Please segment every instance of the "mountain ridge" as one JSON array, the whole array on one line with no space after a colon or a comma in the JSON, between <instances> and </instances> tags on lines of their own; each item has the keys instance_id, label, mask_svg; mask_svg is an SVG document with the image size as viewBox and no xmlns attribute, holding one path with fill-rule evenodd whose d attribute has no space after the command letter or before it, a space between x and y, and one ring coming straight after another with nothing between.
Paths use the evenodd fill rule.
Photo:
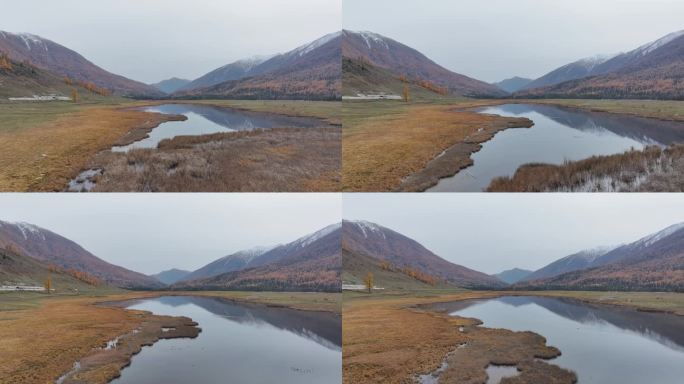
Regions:
<instances>
[{"instance_id":1,"label":"mountain ridge","mask_svg":"<svg viewBox=\"0 0 684 384\"><path fill-rule=\"evenodd\" d=\"M590 262L586 267L546 278L522 282L515 287L519 289L567 289L661 291L684 291L684 223L679 223L643 237L633 242L619 246L595 258L590 258Z\"/></svg>"},{"instance_id":2,"label":"mountain ridge","mask_svg":"<svg viewBox=\"0 0 684 384\"><path fill-rule=\"evenodd\" d=\"M53 264L64 269L73 269L81 271L93 276L111 285L122 288L137 289L151 289L160 288L164 285L152 277L106 262L94 255L73 241L51 231L28 223L13 223L0 221L0 246L14 248L18 253L35 259L46 264Z\"/></svg>"},{"instance_id":3,"label":"mountain ridge","mask_svg":"<svg viewBox=\"0 0 684 384\"><path fill-rule=\"evenodd\" d=\"M88 60L79 53L48 39L28 33L16 34L0 30L0 51L6 53L12 59L20 62L27 61L35 66L46 70L58 76L67 76L76 81L91 82L97 86L112 90L118 95L136 97L147 97L162 96L161 92L149 85L107 71Z\"/></svg>"},{"instance_id":4,"label":"mountain ridge","mask_svg":"<svg viewBox=\"0 0 684 384\"><path fill-rule=\"evenodd\" d=\"M183 281L177 283L171 286L172 289L209 290L213 289L232 290L264 290L287 291L327 291L338 292L341 288L340 277L342 272L341 247L341 223L327 226L319 230L301 237L291 242L274 247L251 259L249 264L242 269L237 269L209 277Z\"/></svg>"},{"instance_id":5,"label":"mountain ridge","mask_svg":"<svg viewBox=\"0 0 684 384\"><path fill-rule=\"evenodd\" d=\"M397 76L403 76L412 81L425 81L433 83L435 87L446 87L450 93L464 96L485 97L503 96L507 93L494 85L459 74L445 68L436 63L414 48L410 47L395 40L373 32L343 30L342 49L342 56L355 60L361 60L378 67L392 71Z\"/></svg>"},{"instance_id":6,"label":"mountain ridge","mask_svg":"<svg viewBox=\"0 0 684 384\"><path fill-rule=\"evenodd\" d=\"M446 283L456 287L469 288L488 288L503 287L505 284L496 278L486 274L448 261L435 254L416 241L404 235L377 224L365 221L354 221L344 220L343 225L343 232L342 247L344 252L371 258L382 268L412 277L417 280L430 284ZM356 278L362 279L363 275ZM357 272L363 274L363 270Z\"/></svg>"},{"instance_id":7,"label":"mountain ridge","mask_svg":"<svg viewBox=\"0 0 684 384\"><path fill-rule=\"evenodd\" d=\"M549 84L532 83L530 88L514 94L515 97L625 98L633 99L637 98L652 99L670 99L679 100L684 99L684 82L680 81L684 74L684 30L671 33L658 39L642 45L628 52L615 55L588 67L583 75L575 77L571 76L561 81ZM567 65L541 77L549 76L563 68Z\"/></svg>"},{"instance_id":8,"label":"mountain ridge","mask_svg":"<svg viewBox=\"0 0 684 384\"><path fill-rule=\"evenodd\" d=\"M207 86L190 89L182 89L171 96L179 98L212 98L275 99L336 100L341 99L341 49L340 44L341 32L333 32L284 53L278 54L251 67L246 72L243 64L238 65L239 61L219 68L199 78L204 82L214 83L224 76L224 81Z\"/></svg>"}]
</instances>

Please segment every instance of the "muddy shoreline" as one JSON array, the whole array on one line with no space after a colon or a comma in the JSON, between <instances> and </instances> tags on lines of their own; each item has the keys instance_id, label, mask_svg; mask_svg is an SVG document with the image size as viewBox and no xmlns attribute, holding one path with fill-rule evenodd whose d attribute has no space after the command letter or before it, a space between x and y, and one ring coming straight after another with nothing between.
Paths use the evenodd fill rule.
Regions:
<instances>
[{"instance_id":1,"label":"muddy shoreline","mask_svg":"<svg viewBox=\"0 0 684 384\"><path fill-rule=\"evenodd\" d=\"M131 332L118 336L113 340L100 347L93 349L75 363L73 369L57 379L56 384L77 384L82 383L105 384L119 377L122 370L130 365L132 357L140 353L143 347L150 346L162 339L189 338L196 338L201 331L197 323L187 317L176 317L155 315L146 311L135 311L137 316L142 319L140 325Z\"/></svg>"},{"instance_id":2,"label":"muddy shoreline","mask_svg":"<svg viewBox=\"0 0 684 384\"><path fill-rule=\"evenodd\" d=\"M427 374L439 373L439 379L447 382L470 383L474 384L486 382L488 378L486 369L491 366L499 367L503 366L516 367L518 374L514 377L502 379L501 384L550 382L574 384L578 381L575 373L548 362L561 355L561 351L555 347L547 345L546 338L534 332L518 332L505 329L497 329L485 327L480 319L449 315L445 309L439 309L439 303L421 304L408 307L408 310L431 313L458 323L458 331L466 335L467 341L456 346L445 357L436 371L419 373L416 377ZM455 301L477 300L479 299L463 299Z\"/></svg>"},{"instance_id":3,"label":"muddy shoreline","mask_svg":"<svg viewBox=\"0 0 684 384\"><path fill-rule=\"evenodd\" d=\"M423 192L437 184L440 179L447 178L453 176L464 169L474 164L472 157L473 154L481 150L484 143L492 139L498 133L510 128L529 128L533 126L534 122L526 118L518 118L512 117L496 116L497 119L481 127L477 132L467 137L462 141L446 149L439 155L435 158L429 161L423 169L403 179L402 182L395 192ZM457 113L466 111L458 109Z\"/></svg>"}]
</instances>

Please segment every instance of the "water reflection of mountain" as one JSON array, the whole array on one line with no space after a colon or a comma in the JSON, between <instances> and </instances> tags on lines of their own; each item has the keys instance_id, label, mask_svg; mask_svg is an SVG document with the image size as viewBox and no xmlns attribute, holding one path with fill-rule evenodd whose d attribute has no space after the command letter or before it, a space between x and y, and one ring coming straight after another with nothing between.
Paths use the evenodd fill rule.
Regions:
<instances>
[{"instance_id":1,"label":"water reflection of mountain","mask_svg":"<svg viewBox=\"0 0 684 384\"><path fill-rule=\"evenodd\" d=\"M641 312L634 309L588 303L573 299L526 296L506 296L492 299L515 307L534 304L538 305L561 317L580 323L597 323L604 322L625 330L632 331L674 349L684 350L684 317L663 313ZM458 302L437 304L436 308L452 313L457 312L487 300L469 300Z\"/></svg>"},{"instance_id":2,"label":"water reflection of mountain","mask_svg":"<svg viewBox=\"0 0 684 384\"><path fill-rule=\"evenodd\" d=\"M554 106L523 104L507 104L494 107L506 113L517 115L536 113L540 114L559 124L585 132L600 132L606 130L622 137L630 138L643 144L651 144L666 145L684 142L684 122L667 121L615 114L600 112L592 112ZM479 111L488 110L484 108Z\"/></svg>"},{"instance_id":3,"label":"water reflection of mountain","mask_svg":"<svg viewBox=\"0 0 684 384\"><path fill-rule=\"evenodd\" d=\"M173 307L189 304L193 304L225 319L243 324L268 324L277 328L293 333L311 340L327 348L335 350L341 350L341 319L339 315L327 312L302 311L293 309L245 303L238 304L227 299L190 296L164 296L154 300Z\"/></svg>"},{"instance_id":4,"label":"water reflection of mountain","mask_svg":"<svg viewBox=\"0 0 684 384\"><path fill-rule=\"evenodd\" d=\"M321 125L321 121L316 119L310 118L293 117L267 113L261 113L206 105L190 104L168 104L160 106L148 107L143 109L153 112L159 112L167 114L182 114L186 115L192 113L199 115L208 120L224 127L239 131L246 130L251 130L259 128L264 129L279 127L310 127Z\"/></svg>"}]
</instances>

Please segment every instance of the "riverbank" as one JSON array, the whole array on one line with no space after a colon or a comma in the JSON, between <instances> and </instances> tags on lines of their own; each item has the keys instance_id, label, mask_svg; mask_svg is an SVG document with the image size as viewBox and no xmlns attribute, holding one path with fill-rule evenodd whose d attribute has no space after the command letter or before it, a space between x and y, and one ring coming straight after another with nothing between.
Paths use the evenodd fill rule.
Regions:
<instances>
[{"instance_id":1,"label":"riverbank","mask_svg":"<svg viewBox=\"0 0 684 384\"><path fill-rule=\"evenodd\" d=\"M672 121L684 121L684 102L674 101L624 100L544 100L508 99L486 100L456 99L412 103L408 104L394 101L356 102L343 102L344 127L342 136L343 158L342 184L345 191L423 191L436 184L440 178L452 176L462 169L473 164L471 155L479 150L482 144L498 132L507 128L529 126L528 122L514 121L512 117L498 116L485 116L467 110L471 108L513 103L518 104L544 104L586 111L594 111Z\"/></svg>"},{"instance_id":2,"label":"riverbank","mask_svg":"<svg viewBox=\"0 0 684 384\"><path fill-rule=\"evenodd\" d=\"M340 119L340 102L220 100L174 100L136 101L116 98L92 103L0 103L0 115L4 119L0 132L0 191L24 192L33 191L63 191L70 180L74 179L81 171L92 168L92 162L96 155L109 151L112 146L128 144L144 137L154 128L164 122L184 119L184 117L144 112L133 108L168 103L184 103L210 105L252 111L303 117L314 117L322 120L322 125L330 125L336 128L314 140L319 146L308 145L304 148L291 148L284 142L309 139L301 135L291 138L284 131L276 137L266 136L259 140L254 140L250 145L279 144L287 149L283 155L282 148L269 152L269 148L259 148L262 152L249 161L255 169L263 171L260 167L269 167L269 161L275 161L286 170L288 166L296 167L305 150L313 150L314 155L329 151L331 147L340 145L339 131ZM327 169L333 167L324 155L317 159L325 164L326 169L320 173L318 167L307 173L299 169L291 170L296 174L307 174L289 187L301 190L339 190L340 165L336 163L334 172ZM267 175L276 189L284 183L277 176ZM236 183L232 190L247 189L251 187L238 185L245 179L224 181ZM201 155L202 149L196 149L188 162ZM193 162L188 168L199 166ZM311 165L307 157L305 166ZM216 187L209 190L221 189Z\"/></svg>"},{"instance_id":3,"label":"riverbank","mask_svg":"<svg viewBox=\"0 0 684 384\"><path fill-rule=\"evenodd\" d=\"M128 102L105 104L75 104L60 102L48 104L24 103L0 104L0 112L3 122L0 132L0 190L16 192L39 191L58 191L63 189L67 182L79 172L95 154L110 147L134 128L151 129L174 118L170 115L152 114L124 108Z\"/></svg>"},{"instance_id":4,"label":"riverbank","mask_svg":"<svg viewBox=\"0 0 684 384\"><path fill-rule=\"evenodd\" d=\"M480 144L490 139L499 131L513 127L529 127L532 123L527 119L484 115L464 109L501 103L497 100L477 101L461 99L448 102L444 101L409 104L397 102L343 102L342 165L342 183L344 191L413 191L424 190L433 185L442 177L450 176L472 163L470 155L480 149Z\"/></svg>"},{"instance_id":5,"label":"riverbank","mask_svg":"<svg viewBox=\"0 0 684 384\"><path fill-rule=\"evenodd\" d=\"M428 309L431 304L472 299L491 298L506 295L531 295L573 298L593 303L626 306L642 310L659 311L684 314L684 294L653 293L577 292L506 292L465 291L450 293L379 294L375 295L345 294L343 309L343 364L344 382L413 383L419 375L425 375L439 370L441 376L460 383L486 383L486 366L491 365L518 366L519 374L511 383L528 383L545 382L572 383L576 378L573 373L547 362L536 360L533 356L553 357L562 352L547 345L544 338L531 332L514 332L503 329L493 329L477 326L477 320L452 316Z\"/></svg>"},{"instance_id":6,"label":"riverbank","mask_svg":"<svg viewBox=\"0 0 684 384\"><path fill-rule=\"evenodd\" d=\"M194 192L332 192L340 190L340 134L339 103L331 102L212 100L189 101L174 101L141 103L137 106L151 106L165 103L203 105L282 116L316 118L320 125L309 128L282 128L209 134L198 136L180 136L160 142L158 148L148 149L137 149L126 152L101 151L91 160L86 168L99 172L88 181L94 182L94 192Z\"/></svg>"},{"instance_id":7,"label":"riverbank","mask_svg":"<svg viewBox=\"0 0 684 384\"><path fill-rule=\"evenodd\" d=\"M43 294L28 295L24 293L15 301L12 294L0 294L0 354L6 358L0 359L0 382L30 382L51 383L72 369L76 361L81 363L80 375L88 375L87 383L105 383L115 377L142 345L150 345L160 338L197 336L191 319L179 317L157 316L147 312L130 310L98 304L105 302L157 297L167 295L189 295L224 298L241 302L285 307L302 310L324 311L341 313L341 295L332 293L244 292L126 292L87 296L63 296L49 297ZM105 353L101 348L117 338L122 342L121 347ZM162 328L176 328L174 332L164 332Z\"/></svg>"},{"instance_id":8,"label":"riverbank","mask_svg":"<svg viewBox=\"0 0 684 384\"><path fill-rule=\"evenodd\" d=\"M340 142L341 128L332 126L306 128L278 128L266 130L245 131L197 136L180 136L170 140L163 140L156 149L136 149L126 152L103 151L97 154L86 168L102 170L101 174L91 179L95 184L93 192L290 192L334 192L340 190Z\"/></svg>"},{"instance_id":9,"label":"riverbank","mask_svg":"<svg viewBox=\"0 0 684 384\"><path fill-rule=\"evenodd\" d=\"M570 108L574 108L586 111L604 112L608 113L670 121L684 121L684 101L668 100L635 100L595 99L514 99L507 102L514 103L552 105Z\"/></svg>"}]
</instances>

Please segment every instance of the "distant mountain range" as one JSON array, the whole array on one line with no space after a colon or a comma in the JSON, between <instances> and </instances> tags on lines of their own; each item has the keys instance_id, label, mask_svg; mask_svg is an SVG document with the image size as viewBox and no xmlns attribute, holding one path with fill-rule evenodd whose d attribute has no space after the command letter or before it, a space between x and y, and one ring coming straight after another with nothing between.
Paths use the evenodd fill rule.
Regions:
<instances>
[{"instance_id":1,"label":"distant mountain range","mask_svg":"<svg viewBox=\"0 0 684 384\"><path fill-rule=\"evenodd\" d=\"M286 244L270 247L259 247L235 253L215 261L195 271L172 269L149 276L111 264L95 256L74 242L43 228L27 223L13 223L0 221L0 283L26 283L42 285L46 275L53 274L62 283L75 288L96 285L133 289L248 290L295 291L339 291L341 270L341 223L334 224Z\"/></svg>"},{"instance_id":2,"label":"distant mountain range","mask_svg":"<svg viewBox=\"0 0 684 384\"><path fill-rule=\"evenodd\" d=\"M592 249L584 250L565 257L553 262L546 266L531 273L521 280L526 281L538 280L552 277L560 275L564 273L590 268L591 268L600 257L612 250L612 247L598 247Z\"/></svg>"},{"instance_id":3,"label":"distant mountain range","mask_svg":"<svg viewBox=\"0 0 684 384\"><path fill-rule=\"evenodd\" d=\"M583 59L563 66L531 82L522 90L514 94L516 97L579 98L632 98L655 99L684 99L684 82L680 79L684 78L684 30L671 33L659 39L641 46L627 53Z\"/></svg>"},{"instance_id":4,"label":"distant mountain range","mask_svg":"<svg viewBox=\"0 0 684 384\"><path fill-rule=\"evenodd\" d=\"M191 272L181 280L192 280L212 277L220 275L225 273L237 271L261 265L269 259L259 257L271 249L267 247L255 247L250 249L237 252L214 261L192 272Z\"/></svg>"},{"instance_id":5,"label":"distant mountain range","mask_svg":"<svg viewBox=\"0 0 684 384\"><path fill-rule=\"evenodd\" d=\"M614 248L604 247L584 251L565 257L534 272L513 286L519 289L575 289L598 290L684 291L684 222L669 227L631 243Z\"/></svg>"},{"instance_id":6,"label":"distant mountain range","mask_svg":"<svg viewBox=\"0 0 684 384\"><path fill-rule=\"evenodd\" d=\"M341 224L337 223L288 243L271 248L258 248L233 254L213 262L189 275L184 280L172 285L171 289L190 290L198 289L233 290L309 291L337 291L341 290L340 277L342 268L341 249Z\"/></svg>"},{"instance_id":7,"label":"distant mountain range","mask_svg":"<svg viewBox=\"0 0 684 384\"><path fill-rule=\"evenodd\" d=\"M27 33L16 34L0 31L0 52L7 54L11 59L20 62L27 62L37 67L50 72L55 75L61 77L67 76L75 82L81 81L86 82L91 82L97 86L111 91L115 94L126 96L149 97L163 96L163 93L151 86L109 72L97 66L76 52L45 38Z\"/></svg>"},{"instance_id":8,"label":"distant mountain range","mask_svg":"<svg viewBox=\"0 0 684 384\"><path fill-rule=\"evenodd\" d=\"M182 280L188 276L192 272L188 271L174 268L169 270L167 270L150 276L167 285L170 285Z\"/></svg>"},{"instance_id":9,"label":"distant mountain range","mask_svg":"<svg viewBox=\"0 0 684 384\"><path fill-rule=\"evenodd\" d=\"M364 31L360 32L346 30L342 31L342 55L348 63L344 71L367 66L372 69L366 73L359 71L355 72L356 80L355 84L345 84L345 94L366 93L377 91L378 86L382 86L387 80L394 81L401 78L403 83L412 84L423 84L424 88L432 89L439 94L443 89L446 93L465 96L484 97L504 96L506 93L496 86L451 71L437 64L415 49L389 38L376 33ZM365 83L373 85L372 89L359 89L358 85ZM375 68L379 69L380 75L373 79L372 75Z\"/></svg>"},{"instance_id":10,"label":"distant mountain range","mask_svg":"<svg viewBox=\"0 0 684 384\"><path fill-rule=\"evenodd\" d=\"M181 89L187 85L192 81L174 77L169 79L153 84L151 86L166 94L171 94Z\"/></svg>"},{"instance_id":11,"label":"distant mountain range","mask_svg":"<svg viewBox=\"0 0 684 384\"><path fill-rule=\"evenodd\" d=\"M512 268L514 269L507 270L494 275L492 275L496 277L500 280L508 284L513 284L525 279L531 274L533 273L533 271L522 269L516 268Z\"/></svg>"},{"instance_id":12,"label":"distant mountain range","mask_svg":"<svg viewBox=\"0 0 684 384\"><path fill-rule=\"evenodd\" d=\"M525 88L535 80L532 79L517 77L509 78L493 84L509 93L513 93Z\"/></svg>"},{"instance_id":13,"label":"distant mountain range","mask_svg":"<svg viewBox=\"0 0 684 384\"><path fill-rule=\"evenodd\" d=\"M16 34L0 31L0 53L8 56L9 60L43 71L36 74L16 71L9 76L0 64L0 82L8 96L25 96L37 93L55 93L68 96L71 90L80 85L98 87L98 92L136 98L165 98L170 96L189 99L206 98L251 99L302 99L333 100L341 98L341 32L329 34L286 53L240 60L212 71L192 81L173 77L150 86L109 72L92 63L76 52L47 39L31 34Z\"/></svg>"},{"instance_id":14,"label":"distant mountain range","mask_svg":"<svg viewBox=\"0 0 684 384\"><path fill-rule=\"evenodd\" d=\"M181 98L287 99L309 99L332 100L340 98L342 85L341 68L341 32L329 34L286 53L263 57L257 57L238 61L213 70L188 84L172 96Z\"/></svg>"},{"instance_id":15,"label":"distant mountain range","mask_svg":"<svg viewBox=\"0 0 684 384\"><path fill-rule=\"evenodd\" d=\"M74 242L50 231L34 225L25 223L12 223L0 221L0 247L13 250L13 253L34 259L44 267L54 266L64 270L73 270L83 272L96 278L106 284L121 288L140 289L149 289L162 288L163 284L151 277L109 263L95 256Z\"/></svg>"},{"instance_id":16,"label":"distant mountain range","mask_svg":"<svg viewBox=\"0 0 684 384\"><path fill-rule=\"evenodd\" d=\"M275 55L270 56L256 56L249 58L239 60L216 69L194 80L189 82L177 90L184 91L208 87L222 83L241 79L247 77L255 76L264 73L260 65Z\"/></svg>"},{"instance_id":17,"label":"distant mountain range","mask_svg":"<svg viewBox=\"0 0 684 384\"><path fill-rule=\"evenodd\" d=\"M437 285L468 288L489 288L502 287L506 285L496 278L448 261L438 256L410 238L380 225L364 221L343 221L343 229L342 248L344 253L345 273L344 279L345 283L361 284L366 274L371 271L376 277L376 285L381 286L425 287Z\"/></svg>"}]
</instances>

